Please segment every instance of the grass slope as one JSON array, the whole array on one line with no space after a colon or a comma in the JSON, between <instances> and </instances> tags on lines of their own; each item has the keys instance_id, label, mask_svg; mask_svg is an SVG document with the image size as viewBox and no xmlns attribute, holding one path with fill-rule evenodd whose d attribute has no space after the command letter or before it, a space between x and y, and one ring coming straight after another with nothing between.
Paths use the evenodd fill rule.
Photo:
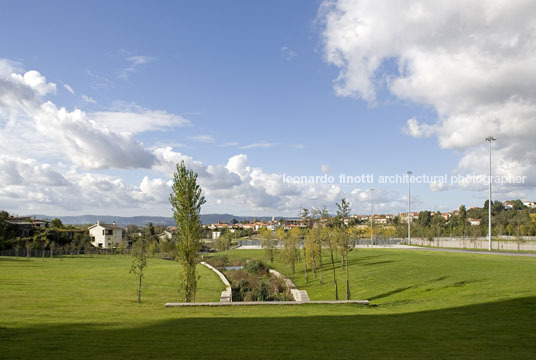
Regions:
<instances>
[{"instance_id":1,"label":"grass slope","mask_svg":"<svg viewBox=\"0 0 536 360\"><path fill-rule=\"evenodd\" d=\"M414 250L366 249L359 249L350 252L349 260L351 299L365 299L381 306L373 311L393 313L437 309L518 298L536 296L536 258L442 252L431 252ZM332 268L327 250L323 256L322 286L319 273L314 277L309 271L309 281L305 281L303 262L297 263L293 281L299 289L307 290L311 300L335 300L335 295ZM230 258L253 259L263 259L263 250L233 250L222 254ZM340 257L336 257L336 275L338 283L340 300L346 299L346 277L345 270L341 268ZM290 277L291 270L276 256L275 262L271 266Z\"/></svg>"},{"instance_id":2,"label":"grass slope","mask_svg":"<svg viewBox=\"0 0 536 360\"><path fill-rule=\"evenodd\" d=\"M353 298L370 298L378 307L311 305L284 307L163 308L164 302L176 300L177 263L151 259L148 268L142 304L136 304L136 280L128 272L131 259L118 257L29 260L0 257L0 358L76 359L81 358L162 358L231 359L248 358L263 359L286 358L290 359L363 358L371 359L410 358L521 359L534 358L536 353L536 259L485 255L372 249L353 252L350 259ZM297 272L295 281L299 288L306 288L313 299L333 299L327 264L324 273L325 284L321 286L317 280L305 284L302 272ZM201 279L198 301L216 301L222 288L215 275L199 266ZM262 257L261 251L231 251L229 257ZM342 271L338 270L341 296L345 293ZM286 272L281 262L274 266Z\"/></svg>"}]
</instances>

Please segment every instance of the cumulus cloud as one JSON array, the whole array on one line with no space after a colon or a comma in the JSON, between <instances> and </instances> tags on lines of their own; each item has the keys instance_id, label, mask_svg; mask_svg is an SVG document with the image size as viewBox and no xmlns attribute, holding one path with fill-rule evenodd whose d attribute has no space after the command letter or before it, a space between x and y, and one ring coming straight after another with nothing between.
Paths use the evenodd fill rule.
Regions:
<instances>
[{"instance_id":1,"label":"cumulus cloud","mask_svg":"<svg viewBox=\"0 0 536 360\"><path fill-rule=\"evenodd\" d=\"M14 82L18 82L28 87L36 92L38 96L43 96L49 93L56 93L56 83L47 82L45 77L41 75L38 71L31 70L24 73L25 74L12 73L11 77Z\"/></svg>"},{"instance_id":2,"label":"cumulus cloud","mask_svg":"<svg viewBox=\"0 0 536 360\"><path fill-rule=\"evenodd\" d=\"M58 108L52 102L46 102L32 116L36 122L36 129L43 135L48 137L57 144L61 143L64 154L75 164L87 169L124 168L149 168L154 160L154 156L139 142L126 135L117 133L99 125L93 121L88 120L86 113L78 109L70 112L63 108Z\"/></svg>"},{"instance_id":3,"label":"cumulus cloud","mask_svg":"<svg viewBox=\"0 0 536 360\"><path fill-rule=\"evenodd\" d=\"M65 186L69 184L67 180L61 174L56 171L48 164L40 164L36 161L32 159L24 159L13 157L4 156L0 156L0 185L4 186L13 185L18 185L37 184L49 186Z\"/></svg>"},{"instance_id":4,"label":"cumulus cloud","mask_svg":"<svg viewBox=\"0 0 536 360\"><path fill-rule=\"evenodd\" d=\"M267 211L283 213L297 214L300 208L327 205L331 207L344 196L352 202L354 211L364 211L369 208L370 200L367 190L354 189L346 192L336 184L293 183L285 180L282 174L264 172L262 168L252 166L246 154L240 154L230 157L224 167L220 165L207 165L188 156L174 151L170 147L156 149L155 154L157 161L153 169L159 171L166 177L170 177L176 169L174 165L184 160L186 166L199 174L199 182L208 198L217 200L236 209L247 209L251 211ZM378 192L376 202L377 209L403 209L406 203L400 202L398 193Z\"/></svg>"},{"instance_id":5,"label":"cumulus cloud","mask_svg":"<svg viewBox=\"0 0 536 360\"><path fill-rule=\"evenodd\" d=\"M444 1L423 2L414 0L373 2L372 1L324 1L318 14L324 25L322 35L325 60L341 69L334 85L338 95L358 97L375 104L379 91L385 87L398 98L433 107L438 116L434 123L426 123L415 118L409 118L405 132L414 137L436 136L441 147L460 151L463 157L456 170L466 173L484 170L484 138L489 135L497 136L493 154L498 154L493 164L495 173L535 175L536 171L536 148L532 137L536 132L536 94L533 89L536 78L536 29L533 16L536 10L536 3L528 1Z\"/></svg>"},{"instance_id":6,"label":"cumulus cloud","mask_svg":"<svg viewBox=\"0 0 536 360\"><path fill-rule=\"evenodd\" d=\"M72 211L102 210L107 211L119 209L154 209L168 202L171 182L158 178L151 179L147 177L143 178L139 185L128 185L120 178L101 174L87 173L74 173L63 175L46 174L47 167L43 170L32 160L19 161L19 167L21 167L20 163L33 165L34 169L22 169L21 174L27 175L33 171L45 181L27 179L23 176L19 179L7 179L3 176L7 166L0 161L0 202L7 208L22 211L57 211L61 209ZM62 179L58 185L58 179ZM12 172L12 168L7 170Z\"/></svg>"},{"instance_id":7,"label":"cumulus cloud","mask_svg":"<svg viewBox=\"0 0 536 360\"><path fill-rule=\"evenodd\" d=\"M69 110L43 98L55 92L56 86L35 70L25 72L13 63L0 59L0 166L0 201L5 208L28 211L85 210L143 209L166 208L173 174L176 170L176 164L184 161L187 167L199 174L199 182L210 202L245 211L268 211L279 214L285 213L294 214L302 207L332 205L342 197L350 199L356 212L367 196L357 189L349 192L334 184L296 184L285 182L281 174L271 173L250 164L247 154L231 156L225 164L206 164L187 155L174 151L172 147L164 146L148 149L133 136L142 132L190 125L189 121L177 115L121 103L110 111L88 112L79 109ZM92 172L97 169L129 169L144 168L159 173L158 177L144 176L136 185L119 177ZM275 144L262 141L244 146L245 149L270 147ZM50 164L62 162L54 168Z\"/></svg>"},{"instance_id":8,"label":"cumulus cloud","mask_svg":"<svg viewBox=\"0 0 536 360\"><path fill-rule=\"evenodd\" d=\"M5 155L19 156L22 152L27 158L54 157L61 159L68 159L76 166L86 169L95 169L118 168L124 169L141 168L151 168L156 157L131 135L150 130L160 130L170 127L190 125L189 121L180 116L163 111L147 109L136 105L120 103L115 111L88 112L78 109L70 111L63 107L59 107L51 101L44 101L43 96L56 92L56 84L47 81L45 77L35 70L24 72L8 61L0 59L0 149Z\"/></svg>"}]
</instances>

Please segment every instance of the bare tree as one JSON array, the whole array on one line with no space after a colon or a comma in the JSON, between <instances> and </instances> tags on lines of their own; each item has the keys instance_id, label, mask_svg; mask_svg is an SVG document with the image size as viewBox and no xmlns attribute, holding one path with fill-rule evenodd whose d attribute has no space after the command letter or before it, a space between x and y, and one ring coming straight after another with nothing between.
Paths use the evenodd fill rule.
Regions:
<instances>
[{"instance_id":1,"label":"bare tree","mask_svg":"<svg viewBox=\"0 0 536 360\"><path fill-rule=\"evenodd\" d=\"M142 303L141 302L142 280L144 275L144 270L147 265L147 240L145 236L141 236L133 245L132 251L133 261L130 269L130 273L132 273L136 276L138 283L138 303Z\"/></svg>"}]
</instances>

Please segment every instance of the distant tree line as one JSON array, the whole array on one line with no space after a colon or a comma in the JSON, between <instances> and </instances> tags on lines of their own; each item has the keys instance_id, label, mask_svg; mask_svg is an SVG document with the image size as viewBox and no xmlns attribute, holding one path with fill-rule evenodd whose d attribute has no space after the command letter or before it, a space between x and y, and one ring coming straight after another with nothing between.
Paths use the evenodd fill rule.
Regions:
<instances>
[{"instance_id":1,"label":"distant tree line","mask_svg":"<svg viewBox=\"0 0 536 360\"><path fill-rule=\"evenodd\" d=\"M488 231L488 200L481 209L477 207L468 209L464 205L460 206L459 210L451 215L447 221L439 212L423 211L420 212L417 220L412 222L411 228L412 236L417 237L435 238L436 237L473 237L486 236ZM524 205L519 199L510 203L514 207L511 209L506 209L503 203L495 200L492 204L492 236L536 236L536 209L531 209ZM407 228L406 219L400 219L395 216L394 223L396 230L396 236L401 237L407 236ZM480 225L470 225L470 219L480 220Z\"/></svg>"}]
</instances>

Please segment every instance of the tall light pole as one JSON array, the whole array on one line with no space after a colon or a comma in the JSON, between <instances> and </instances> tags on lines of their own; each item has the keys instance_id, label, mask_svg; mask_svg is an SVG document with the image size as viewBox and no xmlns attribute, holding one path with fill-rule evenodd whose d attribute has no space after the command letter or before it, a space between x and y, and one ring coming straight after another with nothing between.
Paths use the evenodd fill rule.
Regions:
<instances>
[{"instance_id":1,"label":"tall light pole","mask_svg":"<svg viewBox=\"0 0 536 360\"><path fill-rule=\"evenodd\" d=\"M371 196L371 216L370 220L371 226L371 242L373 242L373 223L374 209L373 194L374 188L370 188Z\"/></svg>"},{"instance_id":2,"label":"tall light pole","mask_svg":"<svg viewBox=\"0 0 536 360\"><path fill-rule=\"evenodd\" d=\"M411 187L410 189L411 182L410 178L412 174L413 174L411 170L409 171L407 171L408 177L408 210L407 214L408 232L408 245L412 244L411 243L411 224L412 216L410 219L411 205L410 207L411 201Z\"/></svg>"},{"instance_id":3,"label":"tall light pole","mask_svg":"<svg viewBox=\"0 0 536 360\"><path fill-rule=\"evenodd\" d=\"M492 206L491 193L492 182L491 175L491 143L497 139L493 136L489 136L484 140L489 142L489 179L488 177L489 183L489 189L488 210L488 250L491 251L492 249L492 219L491 210Z\"/></svg>"}]
</instances>

